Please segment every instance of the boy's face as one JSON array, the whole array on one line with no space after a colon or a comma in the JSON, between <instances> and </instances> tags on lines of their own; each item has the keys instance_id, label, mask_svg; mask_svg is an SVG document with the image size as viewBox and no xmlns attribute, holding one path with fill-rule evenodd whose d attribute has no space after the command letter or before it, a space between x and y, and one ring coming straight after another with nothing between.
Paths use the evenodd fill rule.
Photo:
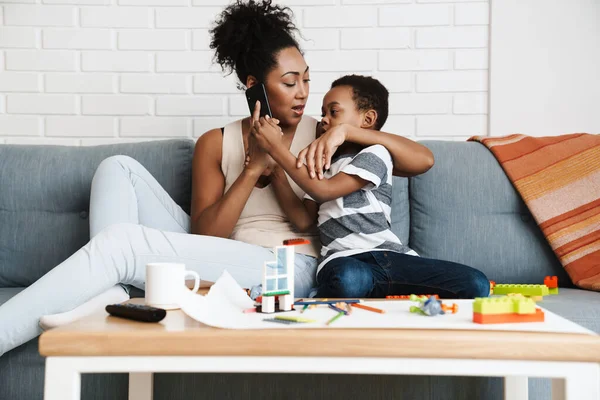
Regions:
<instances>
[{"instance_id":1,"label":"boy's face","mask_svg":"<svg viewBox=\"0 0 600 400\"><path fill-rule=\"evenodd\" d=\"M336 86L328 91L323 99L322 108L322 117L321 124L324 131L341 124L344 123L357 127L362 127L364 119L364 113L358 110L353 99L353 89L349 86Z\"/></svg>"}]
</instances>

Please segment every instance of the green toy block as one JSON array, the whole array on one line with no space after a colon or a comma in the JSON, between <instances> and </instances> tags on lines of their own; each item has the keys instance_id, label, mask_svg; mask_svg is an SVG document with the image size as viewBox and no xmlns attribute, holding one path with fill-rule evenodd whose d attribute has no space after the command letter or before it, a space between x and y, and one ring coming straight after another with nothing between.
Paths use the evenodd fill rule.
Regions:
<instances>
[{"instance_id":1,"label":"green toy block","mask_svg":"<svg viewBox=\"0 0 600 400\"><path fill-rule=\"evenodd\" d=\"M497 284L494 286L493 293L495 295L504 295L512 293L517 293L521 294L525 296L544 296L549 295L549 291L547 286L542 284Z\"/></svg>"},{"instance_id":2,"label":"green toy block","mask_svg":"<svg viewBox=\"0 0 600 400\"><path fill-rule=\"evenodd\" d=\"M559 288L549 288L548 291L549 289L549 294L551 295L555 295L559 293Z\"/></svg>"},{"instance_id":3,"label":"green toy block","mask_svg":"<svg viewBox=\"0 0 600 400\"><path fill-rule=\"evenodd\" d=\"M536 305L532 299L521 297L501 297L499 298L476 298L473 303L473 312L484 314L507 314L511 313L522 314L531 314L535 313Z\"/></svg>"},{"instance_id":4,"label":"green toy block","mask_svg":"<svg viewBox=\"0 0 600 400\"><path fill-rule=\"evenodd\" d=\"M268 297L271 296L275 296L286 295L290 294L290 291L288 290L283 290L279 291L276 291L266 292L261 295Z\"/></svg>"}]
</instances>

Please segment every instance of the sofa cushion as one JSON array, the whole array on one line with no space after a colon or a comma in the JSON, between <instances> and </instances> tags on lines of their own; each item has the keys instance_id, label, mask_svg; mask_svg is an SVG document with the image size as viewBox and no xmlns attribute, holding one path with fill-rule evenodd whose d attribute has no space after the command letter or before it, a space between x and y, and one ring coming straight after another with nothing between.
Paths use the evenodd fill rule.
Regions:
<instances>
[{"instance_id":1,"label":"sofa cushion","mask_svg":"<svg viewBox=\"0 0 600 400\"><path fill-rule=\"evenodd\" d=\"M424 257L442 259L469 265L480 270L497 283L542 283L546 275L558 275L560 286L573 286L525 205L489 150L480 144L472 142L425 141L421 142L435 154L435 166L424 174L411 178L409 182L411 220L410 246Z\"/></svg>"},{"instance_id":2,"label":"sofa cushion","mask_svg":"<svg viewBox=\"0 0 600 400\"><path fill-rule=\"evenodd\" d=\"M5 303L11 298L13 297L24 289L23 287L9 288L4 288L0 287L0 306Z\"/></svg>"},{"instance_id":3,"label":"sofa cushion","mask_svg":"<svg viewBox=\"0 0 600 400\"><path fill-rule=\"evenodd\" d=\"M599 334L600 334L600 293L581 289L560 288L558 295L545 296L539 305L567 319Z\"/></svg>"},{"instance_id":4,"label":"sofa cushion","mask_svg":"<svg viewBox=\"0 0 600 400\"><path fill-rule=\"evenodd\" d=\"M410 217L408 187L408 179L394 176L392 186L393 191L392 196L391 225L391 229L398 237L403 244L408 245L409 241Z\"/></svg>"},{"instance_id":5,"label":"sofa cushion","mask_svg":"<svg viewBox=\"0 0 600 400\"><path fill-rule=\"evenodd\" d=\"M189 212L191 196L191 163L194 145L193 140L170 140L140 143L108 145L88 147L0 145L0 287L28 286L72 254L89 240L88 216L91 181L97 167L102 160L113 155L128 155L137 160L151 172L176 202Z\"/></svg>"},{"instance_id":6,"label":"sofa cushion","mask_svg":"<svg viewBox=\"0 0 600 400\"><path fill-rule=\"evenodd\" d=\"M43 399L45 365L44 364L45 358L39 354L38 343L38 337L6 353L0 357L0 399ZM102 400L127 399L128 379L128 374L82 374L81 398L88 400ZM0 306L23 290L25 288L0 288Z\"/></svg>"}]
</instances>

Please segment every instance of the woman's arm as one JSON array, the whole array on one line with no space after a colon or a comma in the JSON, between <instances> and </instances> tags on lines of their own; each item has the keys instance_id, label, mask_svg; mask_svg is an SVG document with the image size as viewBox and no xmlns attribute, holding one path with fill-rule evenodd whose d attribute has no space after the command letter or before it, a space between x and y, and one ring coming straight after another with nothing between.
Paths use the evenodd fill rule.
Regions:
<instances>
[{"instance_id":1,"label":"woman's arm","mask_svg":"<svg viewBox=\"0 0 600 400\"><path fill-rule=\"evenodd\" d=\"M379 131L360 128L345 124L341 124L330 129L314 141L306 148L299 153L297 159L297 167L301 168L304 158L311 177L318 176L321 180L323 176L323 169L328 169L333 155L339 146L346 141L356 143L366 147L371 145L380 144L387 148L393 159L393 175L406 177L418 175L430 169L434 163L434 156L428 148L416 142L398 135Z\"/></svg>"},{"instance_id":2,"label":"woman's arm","mask_svg":"<svg viewBox=\"0 0 600 400\"><path fill-rule=\"evenodd\" d=\"M299 232L308 232L315 226L317 221L318 205L312 201L303 201L297 197L289 183L284 170L280 167L276 167L273 171L272 176L272 182L276 197L285 214L287 215L290 221Z\"/></svg>"},{"instance_id":3,"label":"woman's arm","mask_svg":"<svg viewBox=\"0 0 600 400\"><path fill-rule=\"evenodd\" d=\"M227 238L230 236L253 189L262 171L258 172L258 168L245 168L228 191L224 194L225 178L221 169L222 147L222 133L220 129L214 129L201 136L196 143L193 159L192 170L191 233Z\"/></svg>"}]
</instances>

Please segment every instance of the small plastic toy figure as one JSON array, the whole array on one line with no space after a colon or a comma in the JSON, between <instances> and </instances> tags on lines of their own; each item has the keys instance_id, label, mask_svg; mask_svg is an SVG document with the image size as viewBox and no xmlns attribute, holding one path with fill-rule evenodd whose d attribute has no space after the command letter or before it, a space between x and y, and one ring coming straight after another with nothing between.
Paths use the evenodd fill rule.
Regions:
<instances>
[{"instance_id":1,"label":"small plastic toy figure","mask_svg":"<svg viewBox=\"0 0 600 400\"><path fill-rule=\"evenodd\" d=\"M411 295L410 300L419 302L419 306L410 306L410 313L419 313L423 315L431 316L442 315L446 312L443 310L441 301L438 300L432 296L426 299L420 297L415 295Z\"/></svg>"},{"instance_id":2,"label":"small plastic toy figure","mask_svg":"<svg viewBox=\"0 0 600 400\"><path fill-rule=\"evenodd\" d=\"M454 303L450 306L441 302L438 297L431 296L427 297L423 296L411 295L409 300L419 302L418 306L410 306L410 312L415 313L419 313L423 315L432 316L439 315L443 315L450 312L454 315L458 310L458 305Z\"/></svg>"},{"instance_id":3,"label":"small plastic toy figure","mask_svg":"<svg viewBox=\"0 0 600 400\"><path fill-rule=\"evenodd\" d=\"M262 295L262 284L258 284L260 285L255 285L249 290L247 290L247 293L252 300L256 301L258 297Z\"/></svg>"}]
</instances>

